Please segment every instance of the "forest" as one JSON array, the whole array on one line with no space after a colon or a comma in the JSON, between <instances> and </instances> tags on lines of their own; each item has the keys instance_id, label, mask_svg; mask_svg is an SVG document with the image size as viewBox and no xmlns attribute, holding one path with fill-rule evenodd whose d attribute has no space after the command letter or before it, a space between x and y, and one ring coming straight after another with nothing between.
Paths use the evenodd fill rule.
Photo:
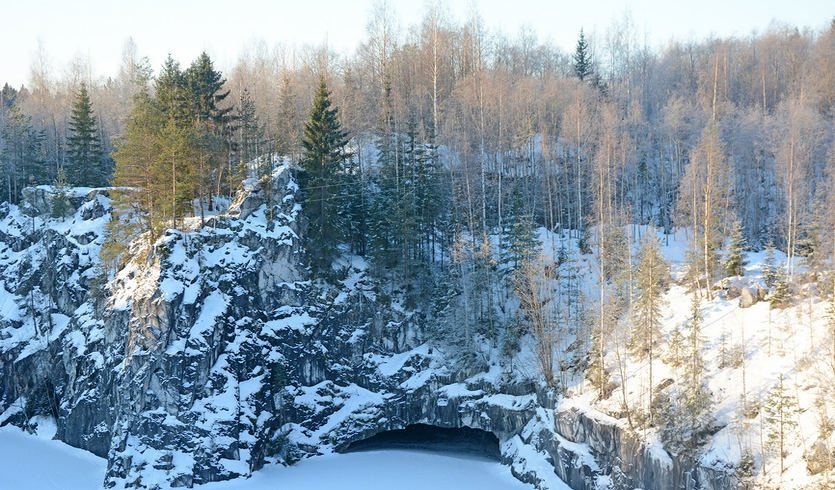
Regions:
<instances>
[{"instance_id":1,"label":"forest","mask_svg":"<svg viewBox=\"0 0 835 490\"><path fill-rule=\"evenodd\" d=\"M654 223L669 232L674 227L699 227L705 245L727 235L737 219L749 245L759 249L770 242L792 255L826 241L830 173L835 84L833 26L822 32L802 32L776 23L764 33L748 37L670 43L660 50L640 45L628 15L591 41L580 32L575 53L567 53L538 41L535 33L523 29L514 39L487 31L476 13L459 26L445 21L441 7L429 8L420 22L397 32L390 8L381 3L371 15L366 40L349 56L340 56L322 46L293 51L255 43L224 77L205 53L184 70L172 56L155 72L130 39L125 43L120 73L106 79L91 79L88 59L75 59L60 78L50 71L47 52L36 55L29 85L17 88L5 85L0 96L0 150L3 173L2 199L16 202L24 185L64 182L69 185L131 185L163 170L137 156L136 138L147 118L162 126L158 151L180 151L176 181L182 180L174 209L157 211L168 218L196 212L182 203L198 196L202 213L215 195L230 195L243 173L243 164L260 155L277 154L301 163L306 153L304 128L321 81L325 82L347 145L342 160L360 182L347 180L334 187L345 195L387 193L386 186L395 185L391 199L417 199L415 169L432 168L436 210L421 209L422 221L444 220L434 233L421 223L424 239L391 237L415 255L433 240L449 243L463 229L474 237L505 228L516 214L548 228L582 232L589 224ZM353 230L349 243L365 254L371 232ZM393 166L395 183L384 183L388 166Z\"/></svg>"},{"instance_id":2,"label":"forest","mask_svg":"<svg viewBox=\"0 0 835 490\"><path fill-rule=\"evenodd\" d=\"M442 6L430 5L420 20L403 29L383 2L371 12L365 40L348 55L324 46L293 49L256 42L224 74L206 52L182 65L174 49L161 67L155 69L130 38L125 42L120 72L104 79L91 77L90 59L76 58L59 77L50 67L46 51L37 52L28 85L0 90L0 201L21 202L26 186L53 185L60 193L70 187L109 187L118 219L110 220L101 254L105 283L129 258L129 244L139 239L153 247L168 229L204 226L229 206L242 182L267 182L279 165L291 165L298 176L306 236L305 260L313 279L336 283L349 274L339 261L347 255L364 259L378 285L376 300L447 320L458 327L434 334L461 347L462 362L474 362L481 339L511 354L520 350L520 338L529 333L545 384L565 389L570 372L587 380L601 401L615 396L612 378L619 378L624 413L630 428L659 427L665 447L676 453L696 450L711 430L713 406L704 379L703 306L722 290L722 278L744 276L747 253L764 253L763 275L771 307L778 310L805 298L826 301L832 366L835 370L835 19L820 32L774 23L765 31L747 36L670 42L659 48L642 44L628 14L601 33L578 32L575 50L565 53L524 27L515 37L488 30L476 12L461 23L448 21ZM686 269L681 280L693 303L678 303L687 325L662 339L662 313L672 274L660 248L675 236L686 237ZM653 396L657 360L682 371L678 400ZM628 397L626 352L648 367L648 382L637 403ZM782 373L772 403L762 399L766 415L781 422L786 411ZM67 214L66 199L52 202L54 219ZM721 339L721 368L736 361ZM749 410L742 387L742 412Z\"/></svg>"}]
</instances>

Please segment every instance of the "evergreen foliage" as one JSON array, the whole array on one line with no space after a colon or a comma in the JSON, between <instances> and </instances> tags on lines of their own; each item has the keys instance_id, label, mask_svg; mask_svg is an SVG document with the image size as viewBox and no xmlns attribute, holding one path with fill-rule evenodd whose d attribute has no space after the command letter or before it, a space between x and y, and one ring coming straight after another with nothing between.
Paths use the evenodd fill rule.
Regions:
<instances>
[{"instance_id":1,"label":"evergreen foliage","mask_svg":"<svg viewBox=\"0 0 835 490\"><path fill-rule=\"evenodd\" d=\"M704 369L702 347L703 342L701 334L702 319L698 294L694 294L691 304L691 317L688 324L687 339L687 351L681 381L671 395L662 397L657 403L661 412L661 437L665 447L674 454L693 455L704 442L709 434L714 421L712 414L713 402L712 395L703 377Z\"/></svg>"},{"instance_id":2,"label":"evergreen foliage","mask_svg":"<svg viewBox=\"0 0 835 490\"><path fill-rule=\"evenodd\" d=\"M166 201L168 185L170 177L159 161L159 157L162 152L161 129L165 123L165 117L160 104L155 103L146 89L139 91L134 97L132 109L125 123L125 131L118 143L114 157L116 163L113 182L118 188L113 195L118 216L130 216L143 223L142 230L149 230L149 238L152 242L160 232L166 216L162 212L162 201Z\"/></svg>"},{"instance_id":3,"label":"evergreen foliage","mask_svg":"<svg viewBox=\"0 0 835 490\"><path fill-rule=\"evenodd\" d=\"M304 130L302 165L305 173L301 176L301 188L304 194L305 210L308 224L307 235L310 243L317 245L308 251L311 268L315 271L327 271L337 251L337 244L345 235L344 221L340 219L339 210L343 204L340 197L341 173L341 166L351 156L346 149L348 141L346 132L342 130L338 118L338 110L331 106L330 93L324 78L321 78Z\"/></svg>"},{"instance_id":4,"label":"evergreen foliage","mask_svg":"<svg viewBox=\"0 0 835 490\"><path fill-rule=\"evenodd\" d=\"M668 342L667 355L665 362L673 367L680 367L685 361L685 339L680 328L675 328L672 333Z\"/></svg>"},{"instance_id":5,"label":"evergreen foliage","mask_svg":"<svg viewBox=\"0 0 835 490\"><path fill-rule=\"evenodd\" d=\"M590 49L585 37L583 30L581 29L573 57L573 63L574 73L581 82L591 78L593 74L593 70Z\"/></svg>"},{"instance_id":6,"label":"evergreen foliage","mask_svg":"<svg viewBox=\"0 0 835 490\"><path fill-rule=\"evenodd\" d=\"M67 215L71 208L67 192L67 182L64 170L63 168L59 168L57 177L53 185L54 191L52 196L51 209L51 217L63 219Z\"/></svg>"},{"instance_id":7,"label":"evergreen foliage","mask_svg":"<svg viewBox=\"0 0 835 490\"><path fill-rule=\"evenodd\" d=\"M787 273L783 270L779 270L773 283L773 290L769 298L770 307L778 309L786 307L790 303L791 299L790 290Z\"/></svg>"},{"instance_id":8,"label":"evergreen foliage","mask_svg":"<svg viewBox=\"0 0 835 490\"><path fill-rule=\"evenodd\" d=\"M225 124L233 119L231 114L232 106L222 107L220 105L229 95L229 90L224 90L225 79L223 79L221 72L214 69L213 62L206 52L202 52L192 63L183 75L190 106L190 112L198 121L208 122L211 129L216 132L223 131Z\"/></svg>"},{"instance_id":9,"label":"evergreen foliage","mask_svg":"<svg viewBox=\"0 0 835 490\"><path fill-rule=\"evenodd\" d=\"M765 255L762 272L763 272L763 279L765 283L769 288L774 287L779 276L779 270L776 263L775 248L771 240L766 245Z\"/></svg>"},{"instance_id":10,"label":"evergreen foliage","mask_svg":"<svg viewBox=\"0 0 835 490\"><path fill-rule=\"evenodd\" d=\"M43 155L43 144L44 136L43 132L34 128L30 117L24 114L18 105L12 102L8 102L4 123L0 129L0 180L0 200L18 202L22 188L27 185L45 184L50 182L51 175ZM8 94L4 97L10 97L13 102L16 98Z\"/></svg>"},{"instance_id":11,"label":"evergreen foliage","mask_svg":"<svg viewBox=\"0 0 835 490\"><path fill-rule=\"evenodd\" d=\"M119 214L143 225L134 232L149 231L149 240L157 238L165 226L176 226L184 216L194 213L194 201L197 197L202 218L213 197L224 190L223 184L234 175L231 165L226 165L228 150L223 124L229 120L227 109L219 109L216 103L224 97L225 91L217 95L223 77L213 70L211 62L204 54L184 73L170 55L154 83L154 96L142 85L135 94L131 111L125 122L125 128L114 153L116 164L113 183L121 189L114 194Z\"/></svg>"},{"instance_id":12,"label":"evergreen foliage","mask_svg":"<svg viewBox=\"0 0 835 490\"><path fill-rule=\"evenodd\" d=\"M734 219L728 256L725 265L725 270L728 276L743 276L745 271L744 267L748 264L745 258L746 243L741 223L738 219Z\"/></svg>"},{"instance_id":13,"label":"evergreen foliage","mask_svg":"<svg viewBox=\"0 0 835 490\"><path fill-rule=\"evenodd\" d=\"M175 120L179 124L187 125L189 118L188 96L185 76L180 67L179 63L169 54L154 84L154 100L157 107L166 118Z\"/></svg>"},{"instance_id":14,"label":"evergreen foliage","mask_svg":"<svg viewBox=\"0 0 835 490\"><path fill-rule=\"evenodd\" d=\"M642 242L636 274L635 295L633 306L633 326L631 344L635 353L641 358L650 355L650 361L656 344L660 339L661 308L664 304L663 295L669 283L669 267L661 253L657 238L654 232L647 232Z\"/></svg>"},{"instance_id":15,"label":"evergreen foliage","mask_svg":"<svg viewBox=\"0 0 835 490\"><path fill-rule=\"evenodd\" d=\"M796 397L790 394L785 384L783 374L781 373L776 384L769 393L764 404L764 419L767 430L767 442L770 449L777 450L780 463L780 475L785 471L784 464L788 449L793 446L795 433L797 429L797 415L799 411Z\"/></svg>"},{"instance_id":16,"label":"evergreen foliage","mask_svg":"<svg viewBox=\"0 0 835 490\"><path fill-rule=\"evenodd\" d=\"M277 122L274 136L275 150L278 155L295 157L298 153L300 137L299 132L299 127L294 124L296 120L296 110L295 101L289 76L286 75L282 77L282 84L278 104Z\"/></svg>"},{"instance_id":17,"label":"evergreen foliage","mask_svg":"<svg viewBox=\"0 0 835 490\"><path fill-rule=\"evenodd\" d=\"M109 177L105 172L103 161L102 147L92 106L87 89L86 84L82 82L75 98L69 122L69 133L67 137L67 152L69 160L67 167L67 179L70 184L81 186L100 186L105 185Z\"/></svg>"},{"instance_id":18,"label":"evergreen foliage","mask_svg":"<svg viewBox=\"0 0 835 490\"><path fill-rule=\"evenodd\" d=\"M503 224L502 235L502 248L501 260L505 273L512 273L524 262L529 261L538 255L541 245L537 236L532 212L527 209L522 199L521 190L517 187L513 194L510 210L510 214Z\"/></svg>"}]
</instances>

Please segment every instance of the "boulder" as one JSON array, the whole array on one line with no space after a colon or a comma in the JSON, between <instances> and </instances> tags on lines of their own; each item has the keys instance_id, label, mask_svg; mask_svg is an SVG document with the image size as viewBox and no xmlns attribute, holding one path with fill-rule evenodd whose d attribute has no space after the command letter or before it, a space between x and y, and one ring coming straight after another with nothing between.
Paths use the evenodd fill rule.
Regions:
<instances>
[{"instance_id":1,"label":"boulder","mask_svg":"<svg viewBox=\"0 0 835 490\"><path fill-rule=\"evenodd\" d=\"M749 287L744 287L740 289L739 304L739 308L748 308L756 304L759 300L759 296L758 292Z\"/></svg>"}]
</instances>

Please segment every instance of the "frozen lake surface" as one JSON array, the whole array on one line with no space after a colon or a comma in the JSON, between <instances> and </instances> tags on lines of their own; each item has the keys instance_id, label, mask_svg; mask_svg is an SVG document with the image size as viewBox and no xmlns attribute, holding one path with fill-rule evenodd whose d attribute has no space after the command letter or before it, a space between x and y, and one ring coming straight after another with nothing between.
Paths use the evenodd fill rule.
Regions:
<instances>
[{"instance_id":1,"label":"frozen lake surface","mask_svg":"<svg viewBox=\"0 0 835 490\"><path fill-rule=\"evenodd\" d=\"M214 483L196 487L202 490L309 490L313 489L372 490L476 489L483 490L533 489L513 478L508 468L488 458L475 456L402 449L377 449L345 454L333 454L307 459L292 467L267 466L248 479ZM0 489L33 490L91 490L100 488L107 462L89 453L49 439L54 432L48 425L38 436L28 434L14 427L0 427Z\"/></svg>"}]
</instances>

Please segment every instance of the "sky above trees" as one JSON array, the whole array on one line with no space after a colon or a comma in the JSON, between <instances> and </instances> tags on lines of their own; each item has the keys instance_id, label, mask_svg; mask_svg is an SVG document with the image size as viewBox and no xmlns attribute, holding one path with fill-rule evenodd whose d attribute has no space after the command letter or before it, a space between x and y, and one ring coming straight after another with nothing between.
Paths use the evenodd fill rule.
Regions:
<instances>
[{"instance_id":1,"label":"sky above trees","mask_svg":"<svg viewBox=\"0 0 835 490\"><path fill-rule=\"evenodd\" d=\"M119 65L122 47L127 37L132 37L143 55L147 55L156 70L171 50L184 63L206 50L224 71L234 65L240 53L250 50L262 41L269 50L279 44L291 48L326 43L334 51L347 54L352 52L364 37L369 16L377 1L308 0L302 1L241 0L232 4L215 0L116 2L105 0L81 0L77 2L58 0L38 0L30 2L13 2L4 7L4 25L0 32L0 45L4 46L0 69L4 80L16 86L29 82L31 65L39 58L39 45L47 55L40 57L57 74L82 67L93 78L115 74ZM835 15L831 0L763 0L671 2L667 0L597 0L590 2L559 0L515 0L511 6L504 0L448 0L441 5L451 20L464 20L475 8L488 29L501 31L513 38L526 26L535 32L540 40L552 42L567 52L571 51L581 27L591 36L603 36L611 24L623 22L626 14L630 16L638 38L658 47L669 40L701 39L708 36L744 35L763 30L773 21L816 29L824 27ZM403 27L416 24L427 9L430 1L390 0L389 4Z\"/></svg>"}]
</instances>

